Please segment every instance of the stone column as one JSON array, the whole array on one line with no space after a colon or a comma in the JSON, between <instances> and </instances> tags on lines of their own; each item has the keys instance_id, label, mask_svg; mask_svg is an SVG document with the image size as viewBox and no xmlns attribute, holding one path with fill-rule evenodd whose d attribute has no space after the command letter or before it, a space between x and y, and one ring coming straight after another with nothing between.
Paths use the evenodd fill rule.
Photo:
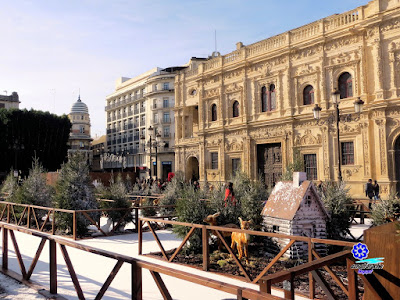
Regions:
<instances>
[{"instance_id":1,"label":"stone column","mask_svg":"<svg viewBox=\"0 0 400 300\"><path fill-rule=\"evenodd\" d=\"M375 123L378 127L379 145L379 160L375 160L380 162L380 175L382 176L381 180L384 179L388 180L388 174L387 153L387 148L386 143L387 145L386 136L386 120L384 119L377 119L376 118Z\"/></svg>"},{"instance_id":2,"label":"stone column","mask_svg":"<svg viewBox=\"0 0 400 300\"><path fill-rule=\"evenodd\" d=\"M364 180L368 180L371 176L370 155L369 144L368 119L360 124L362 136L363 154L364 175Z\"/></svg>"}]
</instances>

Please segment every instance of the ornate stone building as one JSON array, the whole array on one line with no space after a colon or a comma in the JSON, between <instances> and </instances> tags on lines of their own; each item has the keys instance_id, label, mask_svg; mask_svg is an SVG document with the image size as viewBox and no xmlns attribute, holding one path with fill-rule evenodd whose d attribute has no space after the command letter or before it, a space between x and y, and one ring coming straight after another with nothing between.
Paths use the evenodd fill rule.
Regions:
<instances>
[{"instance_id":1,"label":"ornate stone building","mask_svg":"<svg viewBox=\"0 0 400 300\"><path fill-rule=\"evenodd\" d=\"M379 180L382 196L387 196L391 188L395 189L400 177L400 59L400 2L396 0L376 0L348 12L331 16L247 46L239 42L235 51L223 56L217 54L205 61L191 60L187 69L181 71L175 78L176 169L184 171L187 179L198 177L201 182L227 181L238 167L255 178L261 173L269 187L276 183L288 164L293 161L294 153L299 153L304 161L308 178L314 180L337 180L339 149L342 153L341 158L343 179L351 188L351 193L356 197L364 197L364 183L370 178ZM321 119L326 121L335 109L330 95L336 88L340 90L340 115L354 114L354 102L359 97L365 102L363 111L359 116L359 120L340 124L340 145L338 150L336 135L336 124L318 125L313 116L313 109L316 103L322 108Z\"/></svg>"},{"instance_id":2,"label":"ornate stone building","mask_svg":"<svg viewBox=\"0 0 400 300\"><path fill-rule=\"evenodd\" d=\"M19 97L17 93L18 92L12 92L12 94L8 96L6 95L0 95L0 108L11 109L11 108L18 109L19 109L19 103L20 105Z\"/></svg>"}]
</instances>

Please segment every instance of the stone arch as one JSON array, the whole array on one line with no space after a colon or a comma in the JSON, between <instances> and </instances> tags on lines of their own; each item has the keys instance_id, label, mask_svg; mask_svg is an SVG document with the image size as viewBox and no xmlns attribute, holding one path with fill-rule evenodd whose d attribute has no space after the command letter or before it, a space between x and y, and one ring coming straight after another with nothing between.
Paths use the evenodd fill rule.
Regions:
<instances>
[{"instance_id":1,"label":"stone arch","mask_svg":"<svg viewBox=\"0 0 400 300\"><path fill-rule=\"evenodd\" d=\"M190 179L198 180L200 179L199 174L199 163L198 158L194 156L191 156L187 158L186 165L185 176L186 180L192 180Z\"/></svg>"}]
</instances>

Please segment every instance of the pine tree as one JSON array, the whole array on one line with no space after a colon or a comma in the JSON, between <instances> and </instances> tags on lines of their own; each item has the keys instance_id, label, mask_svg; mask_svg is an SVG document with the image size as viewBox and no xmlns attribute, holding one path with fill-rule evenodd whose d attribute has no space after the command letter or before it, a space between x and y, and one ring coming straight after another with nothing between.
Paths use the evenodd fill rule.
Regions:
<instances>
[{"instance_id":1,"label":"pine tree","mask_svg":"<svg viewBox=\"0 0 400 300\"><path fill-rule=\"evenodd\" d=\"M32 163L32 167L29 171L29 175L25 181L22 184L16 195L17 201L19 203L29 204L48 207L51 206L52 198L52 194L51 187L46 184L46 180L43 168L38 158L34 158Z\"/></svg>"},{"instance_id":2,"label":"pine tree","mask_svg":"<svg viewBox=\"0 0 400 300\"><path fill-rule=\"evenodd\" d=\"M14 177L14 171L12 168L9 173L3 183L1 187L1 192L5 194L6 194L7 200L13 202L14 200L15 195L19 187L18 184L17 179L18 178Z\"/></svg>"},{"instance_id":3,"label":"pine tree","mask_svg":"<svg viewBox=\"0 0 400 300\"><path fill-rule=\"evenodd\" d=\"M102 208L130 208L131 204L128 200L126 186L119 173L115 181L113 175L110 180L110 184L109 188L104 190L103 197L110 200L114 200L114 202L104 201L100 204ZM117 222L125 215L126 211L123 210L119 211L110 211L106 212L106 216L110 218L113 222L114 225ZM122 226L132 221L133 217L131 213L128 213L125 217L123 221L120 225Z\"/></svg>"},{"instance_id":4,"label":"pine tree","mask_svg":"<svg viewBox=\"0 0 400 300\"><path fill-rule=\"evenodd\" d=\"M60 172L59 178L56 185L55 203L57 208L76 210L98 209L98 204L92 189L91 180L89 176L89 169L85 153L77 152L70 155L68 162L63 165ZM72 219L72 214L68 213L58 213L56 220L58 228L67 232L71 233L73 228ZM81 214L77 214L77 234L81 236L87 233L87 226L91 223ZM99 214L90 213L91 217L95 219L98 218Z\"/></svg>"}]
</instances>

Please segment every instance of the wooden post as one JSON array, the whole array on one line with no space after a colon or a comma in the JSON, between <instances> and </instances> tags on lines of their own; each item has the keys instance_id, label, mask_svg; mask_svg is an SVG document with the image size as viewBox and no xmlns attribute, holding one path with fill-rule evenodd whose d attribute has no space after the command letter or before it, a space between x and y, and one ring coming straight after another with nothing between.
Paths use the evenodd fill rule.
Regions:
<instances>
[{"instance_id":1,"label":"wooden post","mask_svg":"<svg viewBox=\"0 0 400 300\"><path fill-rule=\"evenodd\" d=\"M28 206L27 211L27 228L30 228L30 212L31 208L32 207Z\"/></svg>"},{"instance_id":2,"label":"wooden post","mask_svg":"<svg viewBox=\"0 0 400 300\"><path fill-rule=\"evenodd\" d=\"M203 269L204 271L208 271L209 269L209 249L208 238L209 236L208 231L206 226L204 225L202 228L202 239L203 265Z\"/></svg>"},{"instance_id":3,"label":"wooden post","mask_svg":"<svg viewBox=\"0 0 400 300\"><path fill-rule=\"evenodd\" d=\"M77 224L76 211L74 211L73 214L73 239L76 240L77 238L76 234L77 230Z\"/></svg>"},{"instance_id":4,"label":"wooden post","mask_svg":"<svg viewBox=\"0 0 400 300\"><path fill-rule=\"evenodd\" d=\"M50 293L53 294L57 294L57 268L56 249L56 242L52 240L49 240L49 253L50 281Z\"/></svg>"},{"instance_id":5,"label":"wooden post","mask_svg":"<svg viewBox=\"0 0 400 300\"><path fill-rule=\"evenodd\" d=\"M55 232L55 220L56 216L55 211L53 208L52 215L52 233L54 236Z\"/></svg>"},{"instance_id":6,"label":"wooden post","mask_svg":"<svg viewBox=\"0 0 400 300\"><path fill-rule=\"evenodd\" d=\"M138 220L137 227L138 225L138 254L141 255L142 253L143 236L142 221L143 220Z\"/></svg>"},{"instance_id":7,"label":"wooden post","mask_svg":"<svg viewBox=\"0 0 400 300\"><path fill-rule=\"evenodd\" d=\"M134 208L135 212L135 225L134 232L136 232L137 233L139 229L139 212L138 208Z\"/></svg>"},{"instance_id":8,"label":"wooden post","mask_svg":"<svg viewBox=\"0 0 400 300\"><path fill-rule=\"evenodd\" d=\"M9 269L8 268L8 229L4 228L3 227L2 236L3 243L2 250L2 268L5 270Z\"/></svg>"},{"instance_id":9,"label":"wooden post","mask_svg":"<svg viewBox=\"0 0 400 300\"><path fill-rule=\"evenodd\" d=\"M346 260L347 266L348 288L349 296L349 300L356 300L358 299L357 294L357 274L356 274L354 269L351 269L351 267L354 263L351 259L347 258Z\"/></svg>"},{"instance_id":10,"label":"wooden post","mask_svg":"<svg viewBox=\"0 0 400 300\"><path fill-rule=\"evenodd\" d=\"M311 272L309 272L309 297L310 299L314 299L315 297L315 282L313 276ZM308 261L311 262L313 261L313 254L312 252L314 244L311 241L311 237L308 242Z\"/></svg>"},{"instance_id":11,"label":"wooden post","mask_svg":"<svg viewBox=\"0 0 400 300\"><path fill-rule=\"evenodd\" d=\"M132 300L142 300L142 271L141 267L138 266L136 262L132 262L131 279L131 290L132 288L131 294Z\"/></svg>"},{"instance_id":12,"label":"wooden post","mask_svg":"<svg viewBox=\"0 0 400 300\"><path fill-rule=\"evenodd\" d=\"M7 204L7 223L10 223L10 211L11 207L10 209L10 204Z\"/></svg>"}]
</instances>

